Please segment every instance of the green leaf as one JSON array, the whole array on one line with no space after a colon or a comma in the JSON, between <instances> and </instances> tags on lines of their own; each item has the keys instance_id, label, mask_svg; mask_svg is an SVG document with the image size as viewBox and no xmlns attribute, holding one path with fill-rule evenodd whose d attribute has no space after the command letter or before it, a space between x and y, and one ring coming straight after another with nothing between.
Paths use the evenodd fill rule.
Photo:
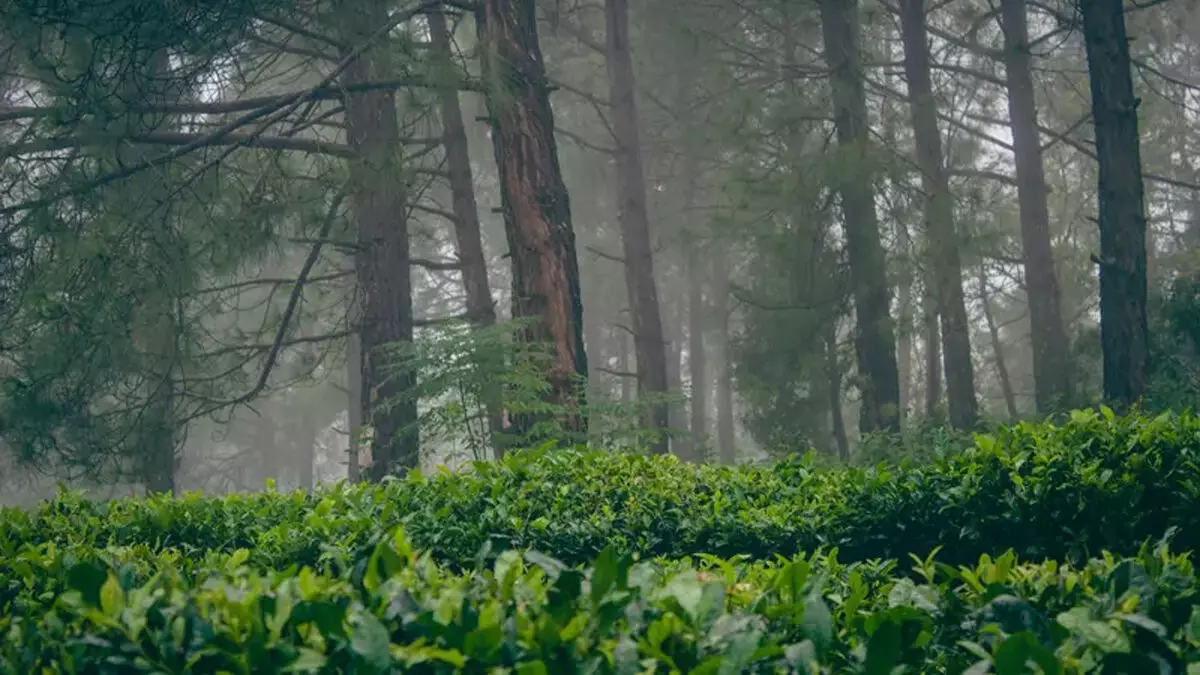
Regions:
<instances>
[{"instance_id":1,"label":"green leaf","mask_svg":"<svg viewBox=\"0 0 1200 675\"><path fill-rule=\"evenodd\" d=\"M103 613L111 617L115 617L125 608L125 595L116 576L110 573L99 591L99 605Z\"/></svg>"},{"instance_id":2,"label":"green leaf","mask_svg":"<svg viewBox=\"0 0 1200 675\"><path fill-rule=\"evenodd\" d=\"M903 605L914 607L932 613L937 612L938 608L937 602L938 594L936 590L928 586L918 586L911 580L907 578L901 578L893 586L888 596L888 607L894 607Z\"/></svg>"},{"instance_id":3,"label":"green leaf","mask_svg":"<svg viewBox=\"0 0 1200 675\"><path fill-rule=\"evenodd\" d=\"M1058 623L1096 647L1107 653L1120 652L1128 652L1130 648L1129 640L1124 634L1106 622L1092 619L1087 608L1077 607L1066 612L1059 614L1057 618Z\"/></svg>"},{"instance_id":4,"label":"green leaf","mask_svg":"<svg viewBox=\"0 0 1200 675\"><path fill-rule=\"evenodd\" d=\"M545 663L539 660L538 661L524 662L517 665L516 670L519 675L550 675Z\"/></svg>"},{"instance_id":5,"label":"green leaf","mask_svg":"<svg viewBox=\"0 0 1200 675\"><path fill-rule=\"evenodd\" d=\"M284 672L304 672L322 669L328 661L327 657L320 652L309 648L301 647L298 651L298 657L290 664L284 668Z\"/></svg>"},{"instance_id":6,"label":"green leaf","mask_svg":"<svg viewBox=\"0 0 1200 675\"><path fill-rule=\"evenodd\" d=\"M703 586L694 570L689 570L673 577L668 583L664 591L667 596L674 599L687 618L694 620L698 618L700 608L704 595L704 590Z\"/></svg>"},{"instance_id":7,"label":"green leaf","mask_svg":"<svg viewBox=\"0 0 1200 675\"><path fill-rule=\"evenodd\" d=\"M86 562L77 564L68 571L68 587L79 592L86 603L93 607L101 607L101 589L109 577L109 570L95 563Z\"/></svg>"},{"instance_id":8,"label":"green leaf","mask_svg":"<svg viewBox=\"0 0 1200 675\"><path fill-rule=\"evenodd\" d=\"M902 652L902 637L900 624L892 620L888 619L879 624L868 640L864 665L864 672L868 675L890 675L894 667L899 663Z\"/></svg>"},{"instance_id":9,"label":"green leaf","mask_svg":"<svg viewBox=\"0 0 1200 675\"><path fill-rule=\"evenodd\" d=\"M362 613L354 630L351 643L351 649L365 660L371 667L383 670L388 669L391 663L390 650L390 637L386 628L374 615L367 613Z\"/></svg>"},{"instance_id":10,"label":"green leaf","mask_svg":"<svg viewBox=\"0 0 1200 675\"><path fill-rule=\"evenodd\" d=\"M1027 672L1026 663L1033 662L1041 668L1044 675L1056 675L1062 672L1061 665L1056 657L1040 645L1036 637L1030 632L1025 631L1008 637L996 650L994 655L996 675L1023 675Z\"/></svg>"}]
</instances>

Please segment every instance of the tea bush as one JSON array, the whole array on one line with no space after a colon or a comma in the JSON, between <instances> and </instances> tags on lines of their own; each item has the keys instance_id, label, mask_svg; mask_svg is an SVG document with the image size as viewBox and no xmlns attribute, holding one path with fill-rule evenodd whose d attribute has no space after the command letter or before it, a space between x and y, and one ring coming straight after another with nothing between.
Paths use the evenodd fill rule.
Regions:
<instances>
[{"instance_id":1,"label":"tea bush","mask_svg":"<svg viewBox=\"0 0 1200 675\"><path fill-rule=\"evenodd\" d=\"M678 558L703 553L764 559L836 545L844 560L903 558L942 546L942 559L951 564L970 563L981 555L1011 548L1024 558L1082 561L1104 548L1124 555L1175 526L1177 546L1194 551L1200 543L1200 422L1192 414L1118 417L1106 412L1077 412L1061 424L1020 424L977 439L974 448L924 464L822 470L801 459L765 467L686 466L671 458L582 451L526 452L497 463L479 463L465 473L411 476L379 485L340 486L311 493L167 497L96 502L68 493L32 512L7 510L0 514L0 566L25 544L55 543L63 546L168 548L189 556L246 548L258 570L278 569L294 563L332 572L358 565L385 532L402 525L416 544L453 569L471 567L480 550L537 549L573 565L587 562L608 546L621 553Z\"/></svg>"},{"instance_id":2,"label":"tea bush","mask_svg":"<svg viewBox=\"0 0 1200 675\"><path fill-rule=\"evenodd\" d=\"M0 615L0 673L451 673L606 674L663 673L1023 673L1030 662L1046 673L1200 673L1200 599L1190 558L1147 546L1128 559L1105 556L1081 566L1021 563L1010 553L957 568L922 557L902 576L894 562L841 563L834 551L755 563L704 556L684 561L640 563L606 548L588 569L572 568L543 554L509 551L464 573L448 570L415 549L401 530L377 543L360 571L332 576L305 568L263 573L245 564L251 553L242 549L197 560L145 548L69 553L53 544L27 545L20 554L22 575L31 585L21 596L22 611ZM61 593L37 591L38 580L62 579ZM154 569L153 576L139 580L136 568Z\"/></svg>"}]
</instances>

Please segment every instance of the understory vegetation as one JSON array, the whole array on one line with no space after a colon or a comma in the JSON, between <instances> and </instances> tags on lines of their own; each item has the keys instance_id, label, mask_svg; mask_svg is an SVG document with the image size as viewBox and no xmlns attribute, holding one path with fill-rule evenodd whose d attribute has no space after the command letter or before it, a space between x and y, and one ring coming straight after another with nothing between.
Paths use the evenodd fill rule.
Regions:
<instances>
[{"instance_id":1,"label":"understory vegetation","mask_svg":"<svg viewBox=\"0 0 1200 675\"><path fill-rule=\"evenodd\" d=\"M1200 588L1190 556L1200 542L1200 420L1190 414L1119 417L1105 410L1076 412L1060 423L1019 424L977 437L973 448L918 464L908 461L862 468L817 468L811 458L736 468L685 464L669 456L555 450L527 451L460 470L314 491L93 501L68 492L34 510L5 510L0 523L0 672L158 673L167 672L480 672L557 673L921 672L1170 673L1200 669Z\"/></svg>"}]
</instances>

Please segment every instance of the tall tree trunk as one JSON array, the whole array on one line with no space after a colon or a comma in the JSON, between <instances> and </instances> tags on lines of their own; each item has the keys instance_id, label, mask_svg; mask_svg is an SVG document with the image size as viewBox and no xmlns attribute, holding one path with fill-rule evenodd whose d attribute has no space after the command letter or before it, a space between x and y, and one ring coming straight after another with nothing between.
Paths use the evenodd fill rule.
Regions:
<instances>
[{"instance_id":1,"label":"tall tree trunk","mask_svg":"<svg viewBox=\"0 0 1200 675\"><path fill-rule=\"evenodd\" d=\"M1014 392L1003 351L1003 344L1000 337L998 327L991 308L991 300L986 270L981 266L979 272L980 300L989 334L997 373L1010 421L1016 421L1019 417Z\"/></svg>"},{"instance_id":2,"label":"tall tree trunk","mask_svg":"<svg viewBox=\"0 0 1200 675\"><path fill-rule=\"evenodd\" d=\"M1005 60L1009 112L1011 123L1020 217L1025 279L1030 317L1035 399L1038 412L1049 413L1072 402L1071 367L1070 351L1061 309L1061 295L1052 248L1046 184L1037 118L1026 15L1026 3L1022 0L1000 0L1005 42Z\"/></svg>"},{"instance_id":3,"label":"tall tree trunk","mask_svg":"<svg viewBox=\"0 0 1200 675\"><path fill-rule=\"evenodd\" d=\"M177 493L177 475L180 465L180 424L177 417L177 380L182 356L179 341L182 329L177 304L183 291L169 274L187 267L185 252L162 181L152 174L140 174L116 185L116 203L129 205L128 220L144 224L145 257L157 263L144 269L156 282L140 299L138 320L134 324L135 338L146 357L145 401L136 435L139 445L138 467L147 493ZM161 49L149 55L146 61L124 73L126 100L161 105L182 99L182 93L172 76L168 53ZM137 135L169 128L169 121L160 115L133 113L113 120L120 132ZM131 165L146 159L145 146L123 144L116 151L116 162Z\"/></svg>"},{"instance_id":4,"label":"tall tree trunk","mask_svg":"<svg viewBox=\"0 0 1200 675\"><path fill-rule=\"evenodd\" d=\"M875 207L864 77L861 62L857 0L820 0L820 10L826 57L831 73L834 119L843 161L836 181L845 222L846 239L856 315L856 353L862 391L860 427L864 432L879 430L899 431L899 387L894 330L889 312L889 290L886 275L886 260L881 243Z\"/></svg>"},{"instance_id":5,"label":"tall tree trunk","mask_svg":"<svg viewBox=\"0 0 1200 675\"><path fill-rule=\"evenodd\" d=\"M453 205L454 229L466 299L466 309L471 321L478 327L485 328L495 324L496 318L494 303L491 293L482 239L467 138L458 92L454 86L448 86L439 90L444 145ZM497 458L502 457L504 449L500 440L503 432L502 391L488 373L489 382L483 393L491 444ZM450 31L444 14L440 10L428 14L433 49L449 72L454 72Z\"/></svg>"},{"instance_id":6,"label":"tall tree trunk","mask_svg":"<svg viewBox=\"0 0 1200 675\"><path fill-rule=\"evenodd\" d=\"M913 280L912 269L912 248L907 229L897 218L897 228L904 257L904 268L900 271L897 283L899 320L898 331L898 348L899 403L902 426L912 406L913 396L913 379L914 321L912 284Z\"/></svg>"},{"instance_id":7,"label":"tall tree trunk","mask_svg":"<svg viewBox=\"0 0 1200 675\"><path fill-rule=\"evenodd\" d=\"M922 303L924 340L925 344L925 384L924 399L925 415L928 420L938 418L941 398L941 369L942 363L940 334L938 316L934 294L928 287L932 282L927 273L926 278L926 287Z\"/></svg>"},{"instance_id":8,"label":"tall tree trunk","mask_svg":"<svg viewBox=\"0 0 1200 675\"><path fill-rule=\"evenodd\" d=\"M925 194L925 216L927 237L931 243L933 277L935 281L935 296L940 317L950 423L956 428L967 429L976 426L978 413L974 387L974 377L969 328L963 288L958 236L954 221L953 202L945 169L940 133L937 127L937 111L932 86L924 0L901 0L901 24L905 53L904 61L917 158Z\"/></svg>"},{"instance_id":9,"label":"tall tree trunk","mask_svg":"<svg viewBox=\"0 0 1200 675\"><path fill-rule=\"evenodd\" d=\"M635 343L639 396L651 399L646 422L650 428L664 430L668 427L669 413L666 405L653 399L662 397L668 389L665 343L654 271L635 96L635 80L629 41L628 0L606 0L607 48L605 53L615 144L618 214L621 228L627 292ZM659 454L668 452L667 436L659 434L651 449Z\"/></svg>"},{"instance_id":10,"label":"tall tree trunk","mask_svg":"<svg viewBox=\"0 0 1200 675\"><path fill-rule=\"evenodd\" d=\"M506 233L512 261L513 295L513 317L539 319L522 337L551 350L548 402L562 411L558 419L565 429L586 439L583 380L587 377L587 360L583 336L582 303L574 232L571 223L569 197L560 169L543 60L538 42L534 0L481 0L475 17L484 55L483 62L494 149L500 180ZM516 420L518 430L530 430L534 419Z\"/></svg>"},{"instance_id":11,"label":"tall tree trunk","mask_svg":"<svg viewBox=\"0 0 1200 675\"><path fill-rule=\"evenodd\" d=\"M382 349L386 346L413 342L413 316L405 180L400 167L401 147L395 96L391 90L370 90L345 95L345 119L348 141L357 156L348 164L357 234L355 264L362 312L359 330L361 337L364 397L369 403L373 430L371 478L376 480L419 465L417 402L414 395L416 373L402 364L391 363ZM381 0L342 7L341 14L349 18L346 43L358 46L388 20L387 4ZM352 61L343 74L346 85L355 85L388 78L380 64L386 61L378 47L371 47Z\"/></svg>"},{"instance_id":12,"label":"tall tree trunk","mask_svg":"<svg viewBox=\"0 0 1200 675\"><path fill-rule=\"evenodd\" d=\"M364 363L361 346L361 338L357 328L360 324L360 304L357 298L352 298L348 314L348 321L354 329L347 339L346 367L347 375L346 383L348 392L347 411L348 443L347 458L347 479L350 484L355 484L361 481L361 468L360 460L361 450L360 437L366 416L365 403L367 399L363 377Z\"/></svg>"},{"instance_id":13,"label":"tall tree trunk","mask_svg":"<svg viewBox=\"0 0 1200 675\"><path fill-rule=\"evenodd\" d=\"M737 456L735 444L733 401L732 359L729 320L730 278L726 251L720 250L719 246L713 250L713 301L712 305L717 362L715 366L718 458L722 464L734 464Z\"/></svg>"},{"instance_id":14,"label":"tall tree trunk","mask_svg":"<svg viewBox=\"0 0 1200 675\"><path fill-rule=\"evenodd\" d=\"M837 321L829 321L824 338L826 363L826 370L833 436L835 441L839 458L845 461L849 461L849 444L842 409L842 372L838 352Z\"/></svg>"},{"instance_id":15,"label":"tall tree trunk","mask_svg":"<svg viewBox=\"0 0 1200 675\"><path fill-rule=\"evenodd\" d=\"M669 335L666 345L668 388L672 399L668 406L668 438L671 453L686 461L692 461L691 448L687 442L685 430L688 423L688 417L684 407L684 401L678 396L682 389L682 336L673 332Z\"/></svg>"},{"instance_id":16,"label":"tall tree trunk","mask_svg":"<svg viewBox=\"0 0 1200 675\"><path fill-rule=\"evenodd\" d=\"M701 260L701 252L696 242L691 240L688 247L688 319L690 399L690 422L689 427L692 446L692 455L695 461L700 462L705 460L708 432L707 426L708 376L707 357L704 342L706 308L703 295L704 271Z\"/></svg>"},{"instance_id":17,"label":"tall tree trunk","mask_svg":"<svg viewBox=\"0 0 1200 675\"><path fill-rule=\"evenodd\" d=\"M632 404L635 399L635 387L634 377L625 374L634 373L636 366L630 351L630 338L623 328L617 327L613 331L619 342L619 357L618 369L620 373L621 401L627 405Z\"/></svg>"},{"instance_id":18,"label":"tall tree trunk","mask_svg":"<svg viewBox=\"0 0 1200 675\"><path fill-rule=\"evenodd\" d=\"M1129 49L1122 0L1081 0L1099 170L1100 298L1104 399L1121 410L1140 400L1146 386L1148 350L1146 225L1137 113L1138 101L1133 92Z\"/></svg>"}]
</instances>

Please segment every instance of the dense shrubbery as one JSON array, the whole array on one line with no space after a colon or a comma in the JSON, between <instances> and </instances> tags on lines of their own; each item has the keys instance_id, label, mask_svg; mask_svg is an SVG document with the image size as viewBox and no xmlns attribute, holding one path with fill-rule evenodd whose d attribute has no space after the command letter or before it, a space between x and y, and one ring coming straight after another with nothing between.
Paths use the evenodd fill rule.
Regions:
<instances>
[{"instance_id":1,"label":"dense shrubbery","mask_svg":"<svg viewBox=\"0 0 1200 675\"><path fill-rule=\"evenodd\" d=\"M1200 542L1200 421L1190 415L1117 418L1105 412L1077 413L1061 425L1019 425L978 439L974 448L920 465L823 470L802 459L759 468L695 467L664 458L578 452L528 453L469 471L317 492L92 502L69 493L33 512L4 511L0 523L0 673L52 672L387 672L394 667L420 672L487 672L496 665L522 672L890 672L899 663L916 672L977 672L1018 673L1029 658L1050 672L1182 672L1183 664L1200 660L1199 587L1188 559L1142 546L1173 529L1172 548L1194 552ZM1017 565L1011 555L987 558L1009 549L1035 565ZM919 560L911 571L881 560Z\"/></svg>"},{"instance_id":2,"label":"dense shrubbery","mask_svg":"<svg viewBox=\"0 0 1200 675\"><path fill-rule=\"evenodd\" d=\"M32 513L6 511L0 519L0 557L8 558L23 545L52 542L96 547L138 545L174 547L184 552L252 550L252 563L265 570L288 565L352 565L388 530L401 524L417 544L451 567L471 566L482 546L490 542L492 550L534 548L572 564L585 563L608 545L623 553L676 558L701 553L762 559L836 545L843 559L900 558L942 547L944 560L953 564L973 562L979 555L1013 548L1021 557L1082 560L1104 548L1125 554L1174 525L1178 544L1191 551L1200 543L1200 420L1190 415L1117 418L1097 413L1077 413L1061 426L1022 424L979 439L974 449L918 466L818 470L801 460L763 468L686 467L669 458L574 452L529 453L498 463L483 463L464 474L410 478L381 485L343 487L308 495L297 493L93 502L67 495Z\"/></svg>"},{"instance_id":3,"label":"dense shrubbery","mask_svg":"<svg viewBox=\"0 0 1200 675\"><path fill-rule=\"evenodd\" d=\"M508 552L466 574L451 572L415 552L401 532L381 542L358 573L330 577L307 569L261 574L243 564L250 554L241 550L194 562L170 553L151 561L143 551L114 552L115 559L158 568L154 577L138 583L129 572L56 550L20 557L24 577L32 581L21 610L0 617L0 673L383 672L650 673L960 673L1022 673L1028 660L1044 672L1181 673L1200 658L1200 614L1197 607L1197 580L1190 560L1147 546L1135 558L1096 560L1082 567L1018 564L1011 554L956 568L922 559L903 577L889 562L839 563L835 556L818 554L766 563L731 562L714 558L658 564L637 563L606 549L588 570L571 569L546 556ZM67 592L42 595L34 587L43 578L61 578Z\"/></svg>"}]
</instances>

